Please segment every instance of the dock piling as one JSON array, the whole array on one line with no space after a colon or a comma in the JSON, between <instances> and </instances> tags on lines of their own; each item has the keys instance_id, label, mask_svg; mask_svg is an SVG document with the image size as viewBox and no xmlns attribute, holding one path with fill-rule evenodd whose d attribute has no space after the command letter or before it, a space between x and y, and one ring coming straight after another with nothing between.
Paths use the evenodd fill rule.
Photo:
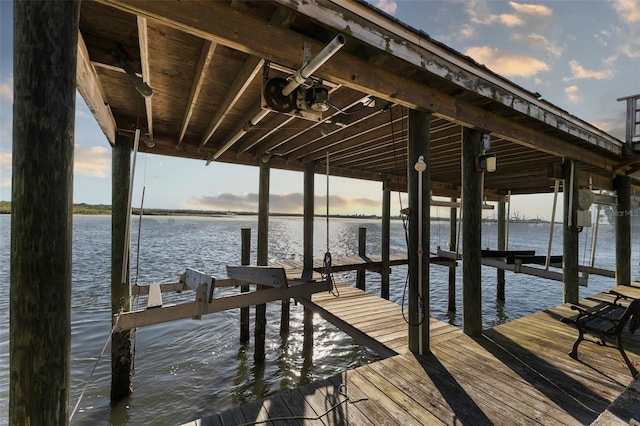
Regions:
<instances>
[{"instance_id":1,"label":"dock piling","mask_svg":"<svg viewBox=\"0 0 640 426\"><path fill-rule=\"evenodd\" d=\"M11 239L9 323L9 408L8 419L10 425L65 425L69 423L69 394L70 384L72 219L74 132L76 89L76 56L80 2L14 2L14 82L11 211Z\"/></svg>"},{"instance_id":2,"label":"dock piling","mask_svg":"<svg viewBox=\"0 0 640 426\"><path fill-rule=\"evenodd\" d=\"M390 190L387 188L383 188L382 211L382 216L381 237L382 241L381 254L382 265L381 276L381 297L384 299L389 300L390 296L390 197Z\"/></svg>"},{"instance_id":3,"label":"dock piling","mask_svg":"<svg viewBox=\"0 0 640 426\"><path fill-rule=\"evenodd\" d=\"M303 219L304 223L303 232L303 246L304 250L303 257L303 269L302 278L307 279L312 279L313 273L313 262L314 204L315 166L315 162L310 162L305 165L304 171L303 206ZM313 312L305 306L304 308L303 331L303 357L307 358L307 355L311 355L313 344Z\"/></svg>"},{"instance_id":4,"label":"dock piling","mask_svg":"<svg viewBox=\"0 0 640 426\"><path fill-rule=\"evenodd\" d=\"M259 196L258 219L257 263L258 266L268 266L268 226L269 204L270 172L270 157L264 154L259 160ZM256 305L255 310L255 323L254 336L255 340L254 357L254 361L263 361L266 356L266 348L265 344L266 336L266 303ZM258 286L261 291L263 286Z\"/></svg>"},{"instance_id":5,"label":"dock piling","mask_svg":"<svg viewBox=\"0 0 640 426\"><path fill-rule=\"evenodd\" d=\"M366 227L360 227L358 237L358 255L364 258L366 255ZM356 287L359 289L364 290L366 289L365 278L366 270L363 268L358 268L356 278Z\"/></svg>"},{"instance_id":6,"label":"dock piling","mask_svg":"<svg viewBox=\"0 0 640 426\"><path fill-rule=\"evenodd\" d=\"M112 315L117 315L121 309L126 312L130 310L130 254L125 255L125 248L128 222L126 217L130 214L128 203L128 195L131 182L130 177L132 140L126 136L117 136L115 145L112 149L112 248L111 271L111 305ZM132 390L132 373L131 330L114 333L112 337L111 354L112 371L111 394L111 401L118 401L128 396ZM123 283L123 264L126 260L126 264L125 281Z\"/></svg>"},{"instance_id":7,"label":"dock piling","mask_svg":"<svg viewBox=\"0 0 640 426\"><path fill-rule=\"evenodd\" d=\"M631 285L631 193L631 179L627 176L616 176L614 179L614 186L617 194L618 204L616 215L615 230L616 246L616 271L615 275L616 285L623 285L627 286Z\"/></svg>"},{"instance_id":8,"label":"dock piling","mask_svg":"<svg viewBox=\"0 0 640 426\"><path fill-rule=\"evenodd\" d=\"M497 232L498 251L506 250L506 204L503 200L498 203ZM505 301L505 273L504 269L497 269L497 280L496 297L498 301Z\"/></svg>"},{"instance_id":9,"label":"dock piling","mask_svg":"<svg viewBox=\"0 0 640 426\"><path fill-rule=\"evenodd\" d=\"M249 228L241 228L241 265L250 265L251 228ZM249 322L249 307L244 307L240 309L240 343L248 343L250 339ZM241 285L241 293L249 292L249 285Z\"/></svg>"},{"instance_id":10,"label":"dock piling","mask_svg":"<svg viewBox=\"0 0 640 426\"><path fill-rule=\"evenodd\" d=\"M575 222L576 218L575 213L578 207L578 196L579 166L575 160L565 160L563 167L563 196L564 200L563 231L563 303L570 303L577 304L579 299L579 282L578 229Z\"/></svg>"},{"instance_id":11,"label":"dock piling","mask_svg":"<svg viewBox=\"0 0 640 426\"><path fill-rule=\"evenodd\" d=\"M447 308L448 312L456 312L456 268L455 263L451 266L449 266L448 297L448 304ZM449 251L456 252L457 224L457 209L454 207L450 207L450 230ZM457 199L454 197L449 200L453 203L457 202Z\"/></svg>"},{"instance_id":12,"label":"dock piling","mask_svg":"<svg viewBox=\"0 0 640 426\"><path fill-rule=\"evenodd\" d=\"M482 133L478 130L464 127L462 145L462 196L463 202L462 243L464 256L463 261L463 330L466 335L477 336L482 333L481 285L481 272L482 260L481 256L482 198L482 173L476 169L476 162L482 148Z\"/></svg>"}]
</instances>

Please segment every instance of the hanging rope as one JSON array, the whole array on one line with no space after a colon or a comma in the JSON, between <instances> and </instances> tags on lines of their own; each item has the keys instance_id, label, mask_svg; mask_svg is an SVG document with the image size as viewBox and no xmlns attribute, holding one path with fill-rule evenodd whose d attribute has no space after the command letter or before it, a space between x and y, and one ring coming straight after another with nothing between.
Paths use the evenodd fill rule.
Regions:
<instances>
[{"instance_id":1,"label":"hanging rope","mask_svg":"<svg viewBox=\"0 0 640 426\"><path fill-rule=\"evenodd\" d=\"M113 326L108 336L100 354L94 365L88 378L85 382L83 389L70 416L69 421L70 423L75 414L81 402L90 382L97 367L102 357L108 346L115 329L124 310L120 310L117 316Z\"/></svg>"},{"instance_id":2,"label":"hanging rope","mask_svg":"<svg viewBox=\"0 0 640 426\"><path fill-rule=\"evenodd\" d=\"M314 417L304 416L286 416L269 418L262 420L240 424L240 426L249 426L261 424L274 423L279 421L284 422L295 420L317 421L324 417L345 403L355 404L356 403L368 400L366 397L354 400L349 397L347 393L347 384L341 384L338 389L339 395L343 396L345 399L333 405L324 412Z\"/></svg>"},{"instance_id":3,"label":"hanging rope","mask_svg":"<svg viewBox=\"0 0 640 426\"><path fill-rule=\"evenodd\" d=\"M324 254L322 276L323 281L328 282L330 286L330 293L335 297L341 297L332 275L332 256L330 252L330 242L329 213L330 203L329 198L330 194L329 181L330 172L329 165L329 150L326 153L326 250Z\"/></svg>"}]
</instances>

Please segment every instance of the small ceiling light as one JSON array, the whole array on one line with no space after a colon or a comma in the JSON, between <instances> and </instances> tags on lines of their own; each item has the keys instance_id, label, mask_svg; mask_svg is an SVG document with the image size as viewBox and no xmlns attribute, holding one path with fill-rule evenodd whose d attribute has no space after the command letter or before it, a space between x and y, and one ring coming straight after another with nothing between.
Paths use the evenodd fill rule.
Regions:
<instances>
[{"instance_id":1,"label":"small ceiling light","mask_svg":"<svg viewBox=\"0 0 640 426\"><path fill-rule=\"evenodd\" d=\"M497 159L496 154L480 154L478 157L478 171L491 173L496 171L497 167Z\"/></svg>"},{"instance_id":2,"label":"small ceiling light","mask_svg":"<svg viewBox=\"0 0 640 426\"><path fill-rule=\"evenodd\" d=\"M323 86L315 86L306 90L306 100L308 104L310 109L317 112L324 112L329 109L329 105L328 101L329 97L329 92L327 88Z\"/></svg>"}]
</instances>

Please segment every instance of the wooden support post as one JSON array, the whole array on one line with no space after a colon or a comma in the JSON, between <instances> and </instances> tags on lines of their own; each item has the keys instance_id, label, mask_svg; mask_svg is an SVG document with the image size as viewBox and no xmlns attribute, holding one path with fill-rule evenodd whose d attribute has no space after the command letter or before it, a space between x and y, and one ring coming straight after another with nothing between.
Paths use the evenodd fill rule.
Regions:
<instances>
[{"instance_id":1,"label":"wooden support post","mask_svg":"<svg viewBox=\"0 0 640 426\"><path fill-rule=\"evenodd\" d=\"M69 421L71 299L73 160L76 87L76 57L79 11L79 2L42 1L38 2L14 2L14 77L10 291L10 336L9 389L9 425L67 425Z\"/></svg>"},{"instance_id":2,"label":"wooden support post","mask_svg":"<svg viewBox=\"0 0 640 426\"><path fill-rule=\"evenodd\" d=\"M578 229L576 225L576 211L578 207L578 195L579 167L576 161L570 160L566 160L563 165L563 175L564 179L563 188L564 207L563 222L563 303L578 303L579 299L579 276L578 253Z\"/></svg>"},{"instance_id":3,"label":"wooden support post","mask_svg":"<svg viewBox=\"0 0 640 426\"><path fill-rule=\"evenodd\" d=\"M497 232L498 245L497 248L499 251L506 250L506 204L503 200L498 203ZM496 296L498 301L505 301L505 273L504 269L497 269L497 287Z\"/></svg>"},{"instance_id":4,"label":"wooden support post","mask_svg":"<svg viewBox=\"0 0 640 426\"><path fill-rule=\"evenodd\" d=\"M430 224L430 177L429 173L430 139L430 126L431 114L426 112L409 110L408 137L408 167L409 225L408 255L409 269L409 349L413 352L422 354L429 353L430 349L429 337L429 260ZM417 171L416 166L421 155L428 168L422 172Z\"/></svg>"},{"instance_id":5,"label":"wooden support post","mask_svg":"<svg viewBox=\"0 0 640 426\"><path fill-rule=\"evenodd\" d=\"M627 176L616 176L614 180L614 186L617 193L618 205L617 209L615 230L616 236L616 285L631 285L631 217L632 213L631 208L631 193L630 178Z\"/></svg>"},{"instance_id":6,"label":"wooden support post","mask_svg":"<svg viewBox=\"0 0 640 426\"><path fill-rule=\"evenodd\" d=\"M268 234L270 175L270 157L264 154L259 161L259 195L257 245L257 266L267 266L268 262ZM266 356L266 347L265 343L266 337L266 304L260 304L255 306L255 323L254 336L255 340L254 357L254 361L263 361ZM258 286L260 290L263 286Z\"/></svg>"},{"instance_id":7,"label":"wooden support post","mask_svg":"<svg viewBox=\"0 0 640 426\"><path fill-rule=\"evenodd\" d=\"M382 268L381 275L381 297L387 300L390 298L390 203L390 190L386 188L383 189L382 209L382 213L381 236L382 240L381 245Z\"/></svg>"},{"instance_id":8,"label":"wooden support post","mask_svg":"<svg viewBox=\"0 0 640 426\"><path fill-rule=\"evenodd\" d=\"M456 312L456 266L453 265L449 267L448 296L448 303L447 310L450 312ZM450 210L450 232L449 251L456 252L457 226L457 209L453 206ZM449 200L453 203L457 202L457 198L452 198Z\"/></svg>"},{"instance_id":9,"label":"wooden support post","mask_svg":"<svg viewBox=\"0 0 640 426\"><path fill-rule=\"evenodd\" d=\"M366 257L366 227L359 227L358 244L358 255L363 258ZM366 290L365 279L366 270L363 268L358 268L356 278L356 285L357 289Z\"/></svg>"},{"instance_id":10,"label":"wooden support post","mask_svg":"<svg viewBox=\"0 0 640 426\"><path fill-rule=\"evenodd\" d=\"M311 359L313 353L314 335L314 325L313 320L314 314L311 309L305 308L303 314L303 358L307 359Z\"/></svg>"},{"instance_id":11,"label":"wooden support post","mask_svg":"<svg viewBox=\"0 0 640 426\"><path fill-rule=\"evenodd\" d=\"M127 231L128 201L128 196L131 183L130 177L132 142L128 136L117 136L112 152L112 247L111 270L111 310L113 315L119 314L120 310L125 312L130 311L130 293L129 254L125 255L125 248ZM111 401L118 401L127 397L132 392L132 372L131 331L113 333L111 349L112 378L111 387ZM126 282L123 282L123 264L127 261Z\"/></svg>"},{"instance_id":12,"label":"wooden support post","mask_svg":"<svg viewBox=\"0 0 640 426\"><path fill-rule=\"evenodd\" d=\"M249 265L250 263L251 228L241 228L241 265ZM249 307L240 308L240 343L248 343L250 339L249 322L250 322L249 317L250 316ZM249 285L241 285L241 293L249 292Z\"/></svg>"},{"instance_id":13,"label":"wooden support post","mask_svg":"<svg viewBox=\"0 0 640 426\"><path fill-rule=\"evenodd\" d=\"M303 269L302 278L308 280L312 279L313 273L313 250L314 240L313 236L314 230L314 215L315 162L310 162L305 165L304 172L303 205Z\"/></svg>"},{"instance_id":14,"label":"wooden support post","mask_svg":"<svg viewBox=\"0 0 640 426\"><path fill-rule=\"evenodd\" d=\"M314 214L315 162L310 162L305 165L304 171L303 210L303 269L302 278L310 280L313 276L313 249L314 241L313 237L314 229ZM313 313L309 308L304 307L303 332L303 356L310 355L313 345Z\"/></svg>"},{"instance_id":15,"label":"wooden support post","mask_svg":"<svg viewBox=\"0 0 640 426\"><path fill-rule=\"evenodd\" d=\"M462 224L463 256L463 330L466 335L477 336L482 335L481 264L482 266L481 249L482 192L482 173L478 171L476 167L478 156L481 152L483 133L475 129L463 128L462 155L462 183L463 215L464 219Z\"/></svg>"}]
</instances>

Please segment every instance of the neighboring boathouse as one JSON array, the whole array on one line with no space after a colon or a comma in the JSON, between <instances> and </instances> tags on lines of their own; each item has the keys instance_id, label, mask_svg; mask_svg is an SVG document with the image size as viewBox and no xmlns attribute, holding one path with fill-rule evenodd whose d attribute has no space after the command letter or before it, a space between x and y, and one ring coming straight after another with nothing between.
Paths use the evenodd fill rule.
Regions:
<instances>
[{"instance_id":1,"label":"neighboring boathouse","mask_svg":"<svg viewBox=\"0 0 640 426\"><path fill-rule=\"evenodd\" d=\"M576 314L567 304L579 304L602 316L638 327L639 285L631 282L631 194L640 187L640 95L619 99L627 103L627 139L622 142L429 37L359 0L163 1L112 0L15 2L14 108L11 272L10 425L69 423L71 236L74 107L76 87L89 106L113 151L112 360L112 400L120 400L131 392L131 329L178 318L192 318L227 309L243 309L242 338L249 339L248 308L255 308L255 361L265 358L265 302L282 301L281 332L287 333L289 302L292 298L305 306L305 348L313 345L312 313L316 312L384 356L386 360L195 422L203 424L234 424L275 421L302 423L316 419L327 424L506 424L539 423L578 424L640 418L624 400L637 395L640 337L584 320L594 330L612 339L619 350L584 343L573 359L567 355L579 333L566 319ZM131 170L138 152L187 158L205 164L223 162L260 167L257 266L229 265L226 279L188 268L178 283L131 287L128 264ZM362 252L356 259L313 259L314 176L325 174L380 182L383 202L381 258L371 259ZM510 194L562 193L563 254L555 257L526 252L510 252L506 246L507 205ZM267 262L270 169L300 170L304 179L304 262ZM497 285L498 297L504 297L504 269L562 281L565 305L487 330L482 330L481 285ZM593 222L587 210L593 202L616 206L616 271L581 268L578 261L578 231ZM429 267L449 267L455 287L455 267L462 267L462 329L429 318ZM408 254L398 257L389 252L390 193L408 192ZM449 250L430 252L430 206L451 207L452 226L459 219L460 246L453 226ZM388 299L390 265L409 264L408 319ZM616 290L628 299L603 294L586 301L579 298L579 286L588 272L615 276ZM499 235L496 251L481 247L481 210L486 202L497 206ZM162 292L193 289L194 302L171 307L162 305ZM374 269L382 275L381 297L365 292L364 269ZM332 271L358 269L356 287L333 281ZM131 293L148 294L148 309L131 313ZM481 265L499 268L498 283L482 283ZM238 295L216 298L215 286L239 286Z\"/></svg>"}]
</instances>

